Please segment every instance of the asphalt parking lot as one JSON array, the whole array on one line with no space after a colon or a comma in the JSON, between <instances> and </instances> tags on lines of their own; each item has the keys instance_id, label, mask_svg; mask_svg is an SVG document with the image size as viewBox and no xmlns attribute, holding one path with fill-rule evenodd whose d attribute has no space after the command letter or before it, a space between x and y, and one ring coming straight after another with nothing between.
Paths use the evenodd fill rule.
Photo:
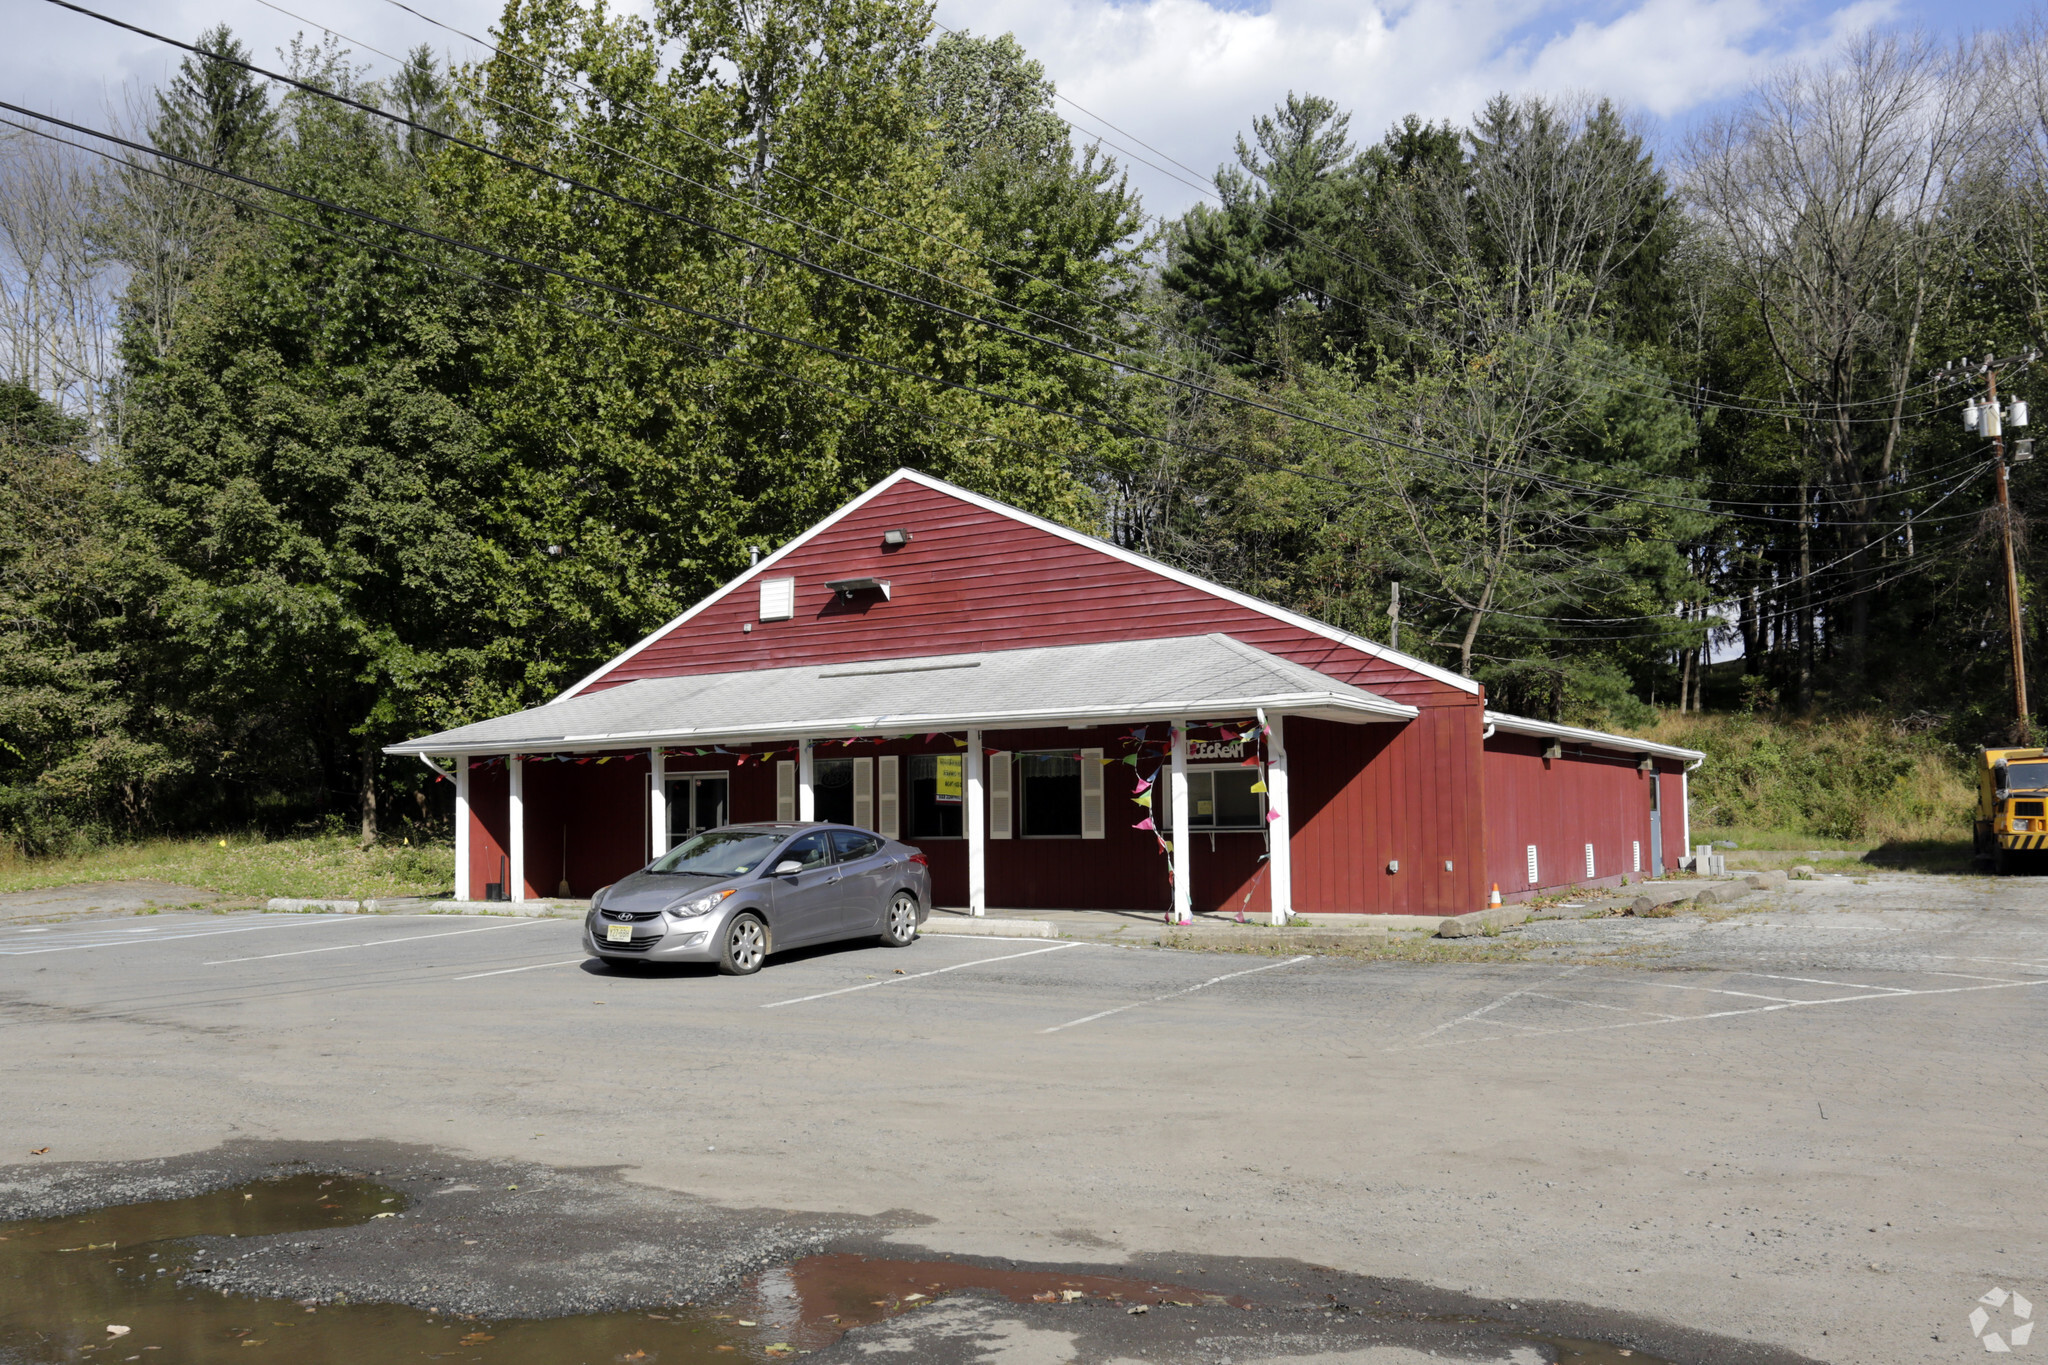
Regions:
<instances>
[{"instance_id":1,"label":"asphalt parking lot","mask_svg":"<svg viewBox=\"0 0 2048 1365\"><path fill-rule=\"evenodd\" d=\"M943 1254L1103 1266L1143 1257L1286 1258L1493 1299L1566 1302L1831 1361L1922 1361L1981 1354L1968 1314L1994 1284L2048 1300L2048 1224L2038 1213L2048 1046L2048 888L1985 879L1879 878L1865 884L1809 884L1739 915L1531 923L1514 937L1526 961L1419 964L1149 950L1085 942L929 937L901 952L864 945L799 953L739 980L692 967L606 973L581 959L574 922L409 916L155 914L0 927L0 1010L11 1044L0 1058L0 1194L34 1207L39 1165L159 1159L236 1142L384 1141L558 1168L616 1168L624 1181L739 1207L896 1218L891 1244ZM1239 1347L1236 1359L1428 1359L1359 1354Z\"/></svg>"}]
</instances>

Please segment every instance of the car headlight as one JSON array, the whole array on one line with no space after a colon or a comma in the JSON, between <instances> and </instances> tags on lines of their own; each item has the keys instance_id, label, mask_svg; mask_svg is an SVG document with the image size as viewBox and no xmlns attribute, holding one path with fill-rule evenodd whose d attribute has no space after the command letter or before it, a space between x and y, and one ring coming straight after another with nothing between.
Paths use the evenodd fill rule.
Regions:
<instances>
[{"instance_id":1,"label":"car headlight","mask_svg":"<svg viewBox=\"0 0 2048 1365\"><path fill-rule=\"evenodd\" d=\"M688 918L704 914L714 909L726 899L736 892L729 889L712 893L684 902L679 902L668 907L664 913L673 918Z\"/></svg>"},{"instance_id":2,"label":"car headlight","mask_svg":"<svg viewBox=\"0 0 2048 1365\"><path fill-rule=\"evenodd\" d=\"M608 885L594 893L590 900L590 909L594 911L602 908L603 899L612 886Z\"/></svg>"}]
</instances>

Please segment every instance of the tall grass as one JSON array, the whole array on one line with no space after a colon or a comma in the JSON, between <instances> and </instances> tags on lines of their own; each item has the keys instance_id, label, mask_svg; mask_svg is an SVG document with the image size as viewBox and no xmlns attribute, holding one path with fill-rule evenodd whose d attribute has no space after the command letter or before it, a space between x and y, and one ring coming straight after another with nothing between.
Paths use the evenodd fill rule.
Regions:
<instances>
[{"instance_id":1,"label":"tall grass","mask_svg":"<svg viewBox=\"0 0 2048 1365\"><path fill-rule=\"evenodd\" d=\"M447 893L453 880L453 852L449 844L404 842L406 836L362 850L351 837L331 835L273 838L252 834L217 834L109 844L51 856L31 856L0 843L0 892L105 881L152 879L208 890L234 899L303 898L355 898Z\"/></svg>"},{"instance_id":2,"label":"tall grass","mask_svg":"<svg viewBox=\"0 0 2048 1365\"><path fill-rule=\"evenodd\" d=\"M1707 758L1690 779L1694 829L1703 834L1740 830L1867 844L1967 841L1975 798L1969 757L1931 732L1913 732L1888 719L1869 715L1793 720L1765 716L1667 713L1639 732L1646 738L1705 751Z\"/></svg>"}]
</instances>

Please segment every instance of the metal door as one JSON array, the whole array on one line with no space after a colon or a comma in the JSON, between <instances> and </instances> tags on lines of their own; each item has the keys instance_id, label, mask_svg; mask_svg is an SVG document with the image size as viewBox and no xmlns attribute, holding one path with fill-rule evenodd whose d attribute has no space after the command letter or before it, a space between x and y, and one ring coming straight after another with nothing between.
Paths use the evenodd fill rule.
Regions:
<instances>
[{"instance_id":1,"label":"metal door","mask_svg":"<svg viewBox=\"0 0 2048 1365\"><path fill-rule=\"evenodd\" d=\"M1660 799L1661 775L1652 771L1649 784L1650 802L1650 838L1651 864L1654 876L1661 877L1665 874L1662 845L1661 803Z\"/></svg>"},{"instance_id":2,"label":"metal door","mask_svg":"<svg viewBox=\"0 0 2048 1365\"><path fill-rule=\"evenodd\" d=\"M869 930L880 931L885 897L894 863L883 855L885 844L878 836L862 830L836 829L829 832L842 876L842 931L850 935Z\"/></svg>"},{"instance_id":3,"label":"metal door","mask_svg":"<svg viewBox=\"0 0 2048 1365\"><path fill-rule=\"evenodd\" d=\"M694 774L670 778L667 783L667 805L669 824L669 846L673 847L693 834L727 823L729 783L726 774Z\"/></svg>"},{"instance_id":4,"label":"metal door","mask_svg":"<svg viewBox=\"0 0 2048 1365\"><path fill-rule=\"evenodd\" d=\"M826 833L820 832L799 837L774 857L776 868L794 862L802 865L799 870L785 874L770 873L774 885L771 898L774 941L779 948L830 938L840 933L842 905L841 869L834 864Z\"/></svg>"}]
</instances>

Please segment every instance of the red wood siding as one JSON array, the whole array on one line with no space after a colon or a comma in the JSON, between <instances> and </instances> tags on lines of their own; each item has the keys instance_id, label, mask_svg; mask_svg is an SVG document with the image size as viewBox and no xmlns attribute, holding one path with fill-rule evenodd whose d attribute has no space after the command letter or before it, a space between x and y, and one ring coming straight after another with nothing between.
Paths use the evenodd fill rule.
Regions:
<instances>
[{"instance_id":1,"label":"red wood siding","mask_svg":"<svg viewBox=\"0 0 2048 1365\"><path fill-rule=\"evenodd\" d=\"M502 764L488 765L473 763L469 777L471 811L470 854L471 894L477 899L485 899L487 884L503 881L509 868L508 773Z\"/></svg>"},{"instance_id":2,"label":"red wood siding","mask_svg":"<svg viewBox=\"0 0 2048 1365\"><path fill-rule=\"evenodd\" d=\"M1685 764L1680 760L1660 759L1656 761L1661 782L1661 822L1663 826L1663 852L1667 870L1677 870L1682 859L1690 856L1691 850L1687 845L1687 782L1684 773Z\"/></svg>"},{"instance_id":3,"label":"red wood siding","mask_svg":"<svg viewBox=\"0 0 2048 1365\"><path fill-rule=\"evenodd\" d=\"M751 579L661 640L613 666L591 684L592 691L638 679L928 655L1221 633L1384 696L1418 706L1471 703L1471 694L1083 544L1079 544L920 484L903 482L888 490L760 575L796 579L796 616L786 621L759 622L757 581ZM867 595L849 605L824 588L825 581L865 575L890 581L891 601ZM881 546L881 534L892 527L912 531L912 543L893 550Z\"/></svg>"},{"instance_id":4,"label":"red wood siding","mask_svg":"<svg viewBox=\"0 0 2048 1365\"><path fill-rule=\"evenodd\" d=\"M1566 741L1560 758L1545 761L1541 754L1546 740L1499 732L1485 743L1487 876L1507 900L1524 899L1538 891L1593 884L1611 886L1652 876L1650 774L1638 770L1639 756ZM1663 778L1666 834L1664 853L1666 869L1677 866L1675 807L1679 799L1676 780ZM1532 888L1527 877L1527 849L1531 844L1538 848L1538 881ZM1585 844L1594 845L1595 875L1586 877ZM1634 863L1640 845L1641 867Z\"/></svg>"}]
</instances>

